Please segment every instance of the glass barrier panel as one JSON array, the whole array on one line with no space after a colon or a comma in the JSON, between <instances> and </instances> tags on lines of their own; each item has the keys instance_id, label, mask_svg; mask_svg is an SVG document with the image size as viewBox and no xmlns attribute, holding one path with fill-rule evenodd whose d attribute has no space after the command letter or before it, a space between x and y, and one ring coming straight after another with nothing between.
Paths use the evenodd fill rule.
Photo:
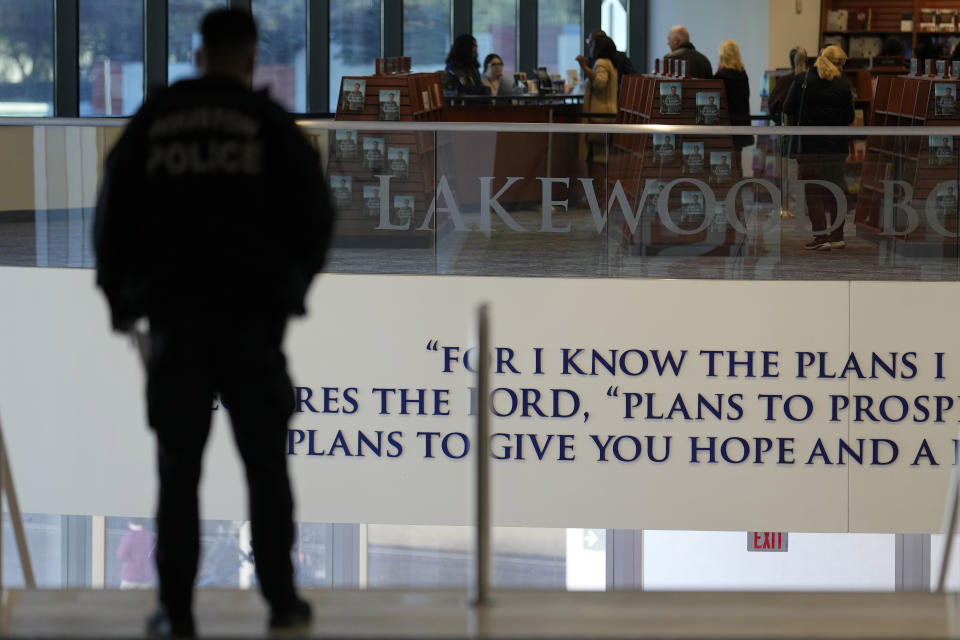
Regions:
<instances>
[{"instance_id":1,"label":"glass barrier panel","mask_svg":"<svg viewBox=\"0 0 960 640\"><path fill-rule=\"evenodd\" d=\"M533 128L529 131L372 129L359 122L349 128L310 125L304 129L321 153L338 219L327 271L342 273L375 273L772 280L894 280L949 281L958 279L957 184L960 175L953 135L920 135L914 126L897 135L833 135L837 151L826 154L810 151L826 136L753 134L742 150L732 136L659 132L575 133ZM53 123L0 127L4 163L12 186L0 195L0 266L93 267L91 235L101 163L122 131L121 126L66 126ZM491 106L464 106L482 122Z\"/></svg>"},{"instance_id":2,"label":"glass barrier panel","mask_svg":"<svg viewBox=\"0 0 960 640\"><path fill-rule=\"evenodd\" d=\"M434 131L364 130L363 123L357 123L357 128L321 132L315 140L327 158L326 172L331 198L337 211L334 237L327 267L330 272L431 274L436 272L436 217L432 211L436 183L436 137Z\"/></svg>"}]
</instances>

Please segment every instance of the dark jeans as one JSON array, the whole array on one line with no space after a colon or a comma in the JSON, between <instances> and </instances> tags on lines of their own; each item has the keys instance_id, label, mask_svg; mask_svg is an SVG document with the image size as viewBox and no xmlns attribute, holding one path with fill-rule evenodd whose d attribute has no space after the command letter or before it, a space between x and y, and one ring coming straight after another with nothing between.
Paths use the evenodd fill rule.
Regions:
<instances>
[{"instance_id":1,"label":"dark jeans","mask_svg":"<svg viewBox=\"0 0 960 640\"><path fill-rule=\"evenodd\" d=\"M806 184L804 190L807 209L815 238L835 242L842 241L844 221L837 222L838 204L835 195L822 185ZM837 154L802 154L797 156L800 178L804 180L819 180L836 184L845 197L844 166L846 156Z\"/></svg>"},{"instance_id":2,"label":"dark jeans","mask_svg":"<svg viewBox=\"0 0 960 640\"><path fill-rule=\"evenodd\" d=\"M218 390L230 414L234 435L246 472L255 566L263 594L272 607L283 607L295 598L290 552L294 537L292 517L293 504L286 464L285 446L288 420L294 408L293 391L280 347L286 320L239 322L233 319L199 321L193 318L188 322L152 322L147 394L149 419L158 441L159 498L157 512L158 531L156 557L159 579L159 598L172 617L189 616L199 556L198 486L203 450L209 433L214 395Z\"/></svg>"}]
</instances>

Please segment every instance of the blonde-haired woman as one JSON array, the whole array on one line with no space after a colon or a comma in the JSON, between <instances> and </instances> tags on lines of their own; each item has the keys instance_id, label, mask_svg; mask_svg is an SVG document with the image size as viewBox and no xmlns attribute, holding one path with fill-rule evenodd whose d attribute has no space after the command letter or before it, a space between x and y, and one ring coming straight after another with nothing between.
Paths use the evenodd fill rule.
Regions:
<instances>
[{"instance_id":1,"label":"blonde-haired woman","mask_svg":"<svg viewBox=\"0 0 960 640\"><path fill-rule=\"evenodd\" d=\"M849 126L854 120L853 99L849 84L841 72L848 56L840 47L833 45L824 49L812 68L796 77L784 106L784 114L789 115L791 124L801 126ZM845 193L844 165L848 152L849 140L844 136L804 136L799 139L792 149L799 163L800 177L805 180L818 180L831 182ZM807 184L805 189L807 209L815 238L804 247L808 250L825 250L846 248L843 233L844 220L838 216L839 204L831 191L821 185Z\"/></svg>"},{"instance_id":2,"label":"blonde-haired woman","mask_svg":"<svg viewBox=\"0 0 960 640\"><path fill-rule=\"evenodd\" d=\"M745 71L738 45L735 41L729 39L722 42L718 51L718 71L713 77L724 81L727 104L731 126L747 126L751 125L749 98L750 94L748 77ZM753 136L749 135L734 136L734 145L737 152L746 146L753 144Z\"/></svg>"}]
</instances>

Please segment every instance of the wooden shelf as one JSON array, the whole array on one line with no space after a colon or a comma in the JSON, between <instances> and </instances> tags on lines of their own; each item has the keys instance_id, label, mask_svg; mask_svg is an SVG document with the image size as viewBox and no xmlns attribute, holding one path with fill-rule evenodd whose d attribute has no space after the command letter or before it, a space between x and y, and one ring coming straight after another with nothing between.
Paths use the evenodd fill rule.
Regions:
<instances>
[{"instance_id":1,"label":"wooden shelf","mask_svg":"<svg viewBox=\"0 0 960 640\"><path fill-rule=\"evenodd\" d=\"M942 145L930 147L930 136L923 135L921 128L931 126L960 126L960 112L949 115L937 115L935 95L936 85L942 83L960 85L960 79L948 79L925 76L893 75L879 76L876 90L875 107L870 120L870 125L919 127L917 136L870 136L866 143L854 223L866 230L877 231L882 227L883 198L886 191L883 184L890 180L906 180L913 189L914 206L923 211L927 199L939 197L938 185L956 178L958 167L957 138L948 136L953 147L945 156L937 150L947 148ZM922 220L915 230L902 239L908 242L938 243L948 240L926 226L926 219L921 215ZM953 210L948 230L956 232L957 212Z\"/></svg>"},{"instance_id":2,"label":"wooden shelf","mask_svg":"<svg viewBox=\"0 0 960 640\"><path fill-rule=\"evenodd\" d=\"M639 202L649 181L664 184L679 178L694 178L710 183L718 202L722 202L740 172L740 153L735 150L733 136L708 136L689 134L674 136L675 150L672 157L664 158L655 152L653 134L614 134L611 138L608 181L619 181L629 199L632 210L642 212L636 228L632 229L624 222L620 229L632 251L646 255L664 251L688 250L713 255L730 255L742 239L729 224L719 225L712 223L698 233L678 234L666 227L649 202ZM696 124L696 93L701 92L719 93L720 98L719 125L730 125L730 119L723 80L693 79L650 74L624 76L618 105L617 124ZM716 214L711 210L691 217L683 213L683 191L695 191L692 185L672 189L668 206L673 223L682 229L697 229L704 221L703 215L711 217ZM660 112L660 87L661 83L679 83L682 96L680 114L665 114ZM682 150L684 142L702 144L703 168L700 173L686 173ZM730 175L724 183L717 183L710 169L710 153L729 153Z\"/></svg>"}]
</instances>

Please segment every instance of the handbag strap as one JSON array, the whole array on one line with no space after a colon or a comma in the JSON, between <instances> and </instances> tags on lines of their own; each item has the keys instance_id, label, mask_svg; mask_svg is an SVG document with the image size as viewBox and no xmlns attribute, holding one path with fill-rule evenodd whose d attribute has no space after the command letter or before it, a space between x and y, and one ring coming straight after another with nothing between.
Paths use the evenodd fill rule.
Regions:
<instances>
[{"instance_id":1,"label":"handbag strap","mask_svg":"<svg viewBox=\"0 0 960 640\"><path fill-rule=\"evenodd\" d=\"M802 86L800 102L798 110L796 126L800 126L802 123L802 116L805 103L805 98L807 87L810 70L808 69L804 74Z\"/></svg>"}]
</instances>

